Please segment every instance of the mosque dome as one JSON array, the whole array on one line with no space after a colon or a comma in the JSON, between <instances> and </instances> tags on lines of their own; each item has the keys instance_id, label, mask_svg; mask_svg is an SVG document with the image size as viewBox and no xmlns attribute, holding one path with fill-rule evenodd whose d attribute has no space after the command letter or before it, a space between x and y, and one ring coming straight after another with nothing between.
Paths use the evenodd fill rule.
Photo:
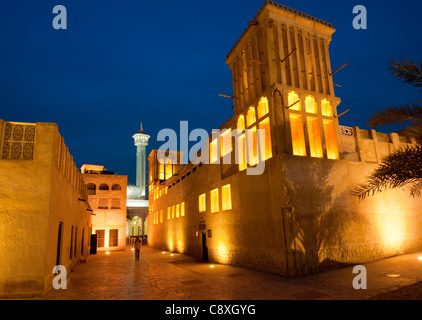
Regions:
<instances>
[{"instance_id":1,"label":"mosque dome","mask_svg":"<svg viewBox=\"0 0 422 320\"><path fill-rule=\"evenodd\" d=\"M143 198L144 196L142 193L142 189L134 185L130 184L128 184L127 189L127 199L131 199L138 200Z\"/></svg>"}]
</instances>

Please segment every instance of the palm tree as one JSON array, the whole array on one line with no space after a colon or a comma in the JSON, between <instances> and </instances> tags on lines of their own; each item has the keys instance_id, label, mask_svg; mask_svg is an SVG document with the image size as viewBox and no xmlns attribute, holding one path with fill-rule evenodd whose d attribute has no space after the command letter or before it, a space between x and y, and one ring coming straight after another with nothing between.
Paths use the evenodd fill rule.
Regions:
<instances>
[{"instance_id":1,"label":"palm tree","mask_svg":"<svg viewBox=\"0 0 422 320\"><path fill-rule=\"evenodd\" d=\"M408 145L397 150L383 160L379 167L369 176L367 183L359 186L353 190L352 194L362 199L388 189L400 188L406 186L410 187L411 196L419 198L422 194L422 145ZM422 140L422 101L410 105L406 105L388 108L375 114L369 119L368 124L372 129L387 124L402 124L406 123L410 126L399 134L413 137L420 143ZM405 60L392 61L390 67L394 78L396 78L407 84L417 87L422 88L422 60L419 66L411 60L403 59Z\"/></svg>"}]
</instances>

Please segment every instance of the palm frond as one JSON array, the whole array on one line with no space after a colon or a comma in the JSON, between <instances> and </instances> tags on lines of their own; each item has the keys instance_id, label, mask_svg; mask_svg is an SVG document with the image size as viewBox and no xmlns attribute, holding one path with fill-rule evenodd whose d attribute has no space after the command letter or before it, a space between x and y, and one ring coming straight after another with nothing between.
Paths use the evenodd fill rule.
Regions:
<instances>
[{"instance_id":1,"label":"palm frond","mask_svg":"<svg viewBox=\"0 0 422 320\"><path fill-rule=\"evenodd\" d=\"M352 195L357 196L362 199L379 192L389 189L394 189L403 187L412 183L413 187L411 191L411 195L416 196L422 191L422 146L418 145L417 146L409 145L400 149L399 149L389 156L385 158L381 164L370 176L367 183L357 187L352 191Z\"/></svg>"},{"instance_id":2,"label":"palm frond","mask_svg":"<svg viewBox=\"0 0 422 320\"><path fill-rule=\"evenodd\" d=\"M421 144L422 144L422 125L416 125L418 126L409 127L403 130L398 132L400 136L403 136L412 138L416 138L418 143Z\"/></svg>"},{"instance_id":3,"label":"palm frond","mask_svg":"<svg viewBox=\"0 0 422 320\"><path fill-rule=\"evenodd\" d=\"M367 123L371 128L375 128L387 124L397 124L409 122L408 123L413 126L417 126L422 124L422 104L413 104L411 105L407 105L395 107L390 107L378 112L371 116Z\"/></svg>"},{"instance_id":4,"label":"palm frond","mask_svg":"<svg viewBox=\"0 0 422 320\"><path fill-rule=\"evenodd\" d=\"M417 197L421 197L422 193L422 181L418 180L411 186L411 196L415 198Z\"/></svg>"},{"instance_id":5,"label":"palm frond","mask_svg":"<svg viewBox=\"0 0 422 320\"><path fill-rule=\"evenodd\" d=\"M411 85L417 87L422 87L422 60L419 67L416 63L409 59L404 59L402 60L393 60L390 64L390 68L394 77L399 79L403 82Z\"/></svg>"}]
</instances>

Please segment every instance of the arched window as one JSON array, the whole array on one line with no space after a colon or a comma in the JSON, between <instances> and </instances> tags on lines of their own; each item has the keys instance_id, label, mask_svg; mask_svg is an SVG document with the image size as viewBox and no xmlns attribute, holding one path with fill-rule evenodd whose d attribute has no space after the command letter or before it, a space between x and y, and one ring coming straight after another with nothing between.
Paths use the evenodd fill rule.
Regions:
<instances>
[{"instance_id":1,"label":"arched window","mask_svg":"<svg viewBox=\"0 0 422 320\"><path fill-rule=\"evenodd\" d=\"M112 190L116 191L120 191L121 190L121 186L119 184L115 184L112 186Z\"/></svg>"},{"instance_id":2,"label":"arched window","mask_svg":"<svg viewBox=\"0 0 422 320\"><path fill-rule=\"evenodd\" d=\"M87 185L88 195L96 195L96 185L92 183L90 183Z\"/></svg>"},{"instance_id":3,"label":"arched window","mask_svg":"<svg viewBox=\"0 0 422 320\"><path fill-rule=\"evenodd\" d=\"M109 186L106 184L101 184L99 188L99 190L109 190Z\"/></svg>"}]
</instances>

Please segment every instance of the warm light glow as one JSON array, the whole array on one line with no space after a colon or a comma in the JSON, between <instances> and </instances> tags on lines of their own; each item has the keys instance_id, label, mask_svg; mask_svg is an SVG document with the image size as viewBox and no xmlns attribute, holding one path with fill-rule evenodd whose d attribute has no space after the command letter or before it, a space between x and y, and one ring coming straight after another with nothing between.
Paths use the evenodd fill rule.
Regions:
<instances>
[{"instance_id":1,"label":"warm light glow","mask_svg":"<svg viewBox=\"0 0 422 320\"><path fill-rule=\"evenodd\" d=\"M222 187L222 209L223 211L230 210L232 209L231 194L231 185L229 184Z\"/></svg>"},{"instance_id":2,"label":"warm light glow","mask_svg":"<svg viewBox=\"0 0 422 320\"><path fill-rule=\"evenodd\" d=\"M238 147L237 145L238 150L237 155L238 153L238 159L237 159L239 166L239 171L242 171L247 169L246 157L245 138L245 134L242 134L238 139Z\"/></svg>"},{"instance_id":3,"label":"warm light glow","mask_svg":"<svg viewBox=\"0 0 422 320\"><path fill-rule=\"evenodd\" d=\"M171 218L171 207L168 207L167 210L167 220L170 220Z\"/></svg>"},{"instance_id":4,"label":"warm light glow","mask_svg":"<svg viewBox=\"0 0 422 320\"><path fill-rule=\"evenodd\" d=\"M217 189L211 190L210 194L211 204L211 213L215 213L219 212L219 192L218 187Z\"/></svg>"},{"instance_id":5,"label":"warm light glow","mask_svg":"<svg viewBox=\"0 0 422 320\"><path fill-rule=\"evenodd\" d=\"M176 207L176 218L179 218L180 216L180 204L177 204Z\"/></svg>"},{"instance_id":6,"label":"warm light glow","mask_svg":"<svg viewBox=\"0 0 422 320\"><path fill-rule=\"evenodd\" d=\"M288 106L291 106L293 107L290 108L289 110L301 111L301 104L299 96L297 93L292 91L288 95ZM293 103L297 103L294 106L291 105L295 104ZM300 101L298 103L295 102Z\"/></svg>"},{"instance_id":7,"label":"warm light glow","mask_svg":"<svg viewBox=\"0 0 422 320\"><path fill-rule=\"evenodd\" d=\"M160 210L160 223L163 223L163 210Z\"/></svg>"},{"instance_id":8,"label":"warm light glow","mask_svg":"<svg viewBox=\"0 0 422 320\"><path fill-rule=\"evenodd\" d=\"M210 143L210 162L211 164L217 162L219 160L218 157L218 140L216 139Z\"/></svg>"},{"instance_id":9,"label":"warm light glow","mask_svg":"<svg viewBox=\"0 0 422 320\"><path fill-rule=\"evenodd\" d=\"M171 159L167 159L166 161L165 170L165 180L167 180L172 177L173 173L172 170L172 161Z\"/></svg>"},{"instance_id":10,"label":"warm light glow","mask_svg":"<svg viewBox=\"0 0 422 320\"><path fill-rule=\"evenodd\" d=\"M207 195L203 194L199 196L199 212L201 213L206 211L206 196Z\"/></svg>"},{"instance_id":11,"label":"warm light glow","mask_svg":"<svg viewBox=\"0 0 422 320\"><path fill-rule=\"evenodd\" d=\"M162 253L163 254L165 254L164 250Z\"/></svg>"},{"instance_id":12,"label":"warm light glow","mask_svg":"<svg viewBox=\"0 0 422 320\"><path fill-rule=\"evenodd\" d=\"M310 149L311 157L319 158L323 158L322 142L320 128L319 124L319 120L318 118L314 118L308 117L307 120L308 132Z\"/></svg>"},{"instance_id":13,"label":"warm light glow","mask_svg":"<svg viewBox=\"0 0 422 320\"><path fill-rule=\"evenodd\" d=\"M227 264L229 261L229 255L228 244L227 244L225 236L221 233L217 235L216 240L216 248L219 256L219 260L218 262L225 264Z\"/></svg>"},{"instance_id":14,"label":"warm light glow","mask_svg":"<svg viewBox=\"0 0 422 320\"><path fill-rule=\"evenodd\" d=\"M174 254L170 254L170 256L174 256Z\"/></svg>"},{"instance_id":15,"label":"warm light glow","mask_svg":"<svg viewBox=\"0 0 422 320\"><path fill-rule=\"evenodd\" d=\"M248 130L247 131L246 139L247 141L247 155L248 159L247 163L252 166L256 165L258 162L258 153L257 134L257 130L256 126L255 126Z\"/></svg>"},{"instance_id":16,"label":"warm light glow","mask_svg":"<svg viewBox=\"0 0 422 320\"><path fill-rule=\"evenodd\" d=\"M214 265L210 265L210 268L214 268L215 266Z\"/></svg>"},{"instance_id":17,"label":"warm light glow","mask_svg":"<svg viewBox=\"0 0 422 320\"><path fill-rule=\"evenodd\" d=\"M185 202L182 202L181 205L180 209L181 207L181 216L184 217L185 215Z\"/></svg>"},{"instance_id":18,"label":"warm light glow","mask_svg":"<svg viewBox=\"0 0 422 320\"><path fill-rule=\"evenodd\" d=\"M222 132L220 144L221 146L221 156L223 157L230 153L232 150L232 142L231 129L227 129L229 130L225 130L223 134Z\"/></svg>"},{"instance_id":19,"label":"warm light glow","mask_svg":"<svg viewBox=\"0 0 422 320\"><path fill-rule=\"evenodd\" d=\"M248 109L246 121L247 123L247 127L249 127L255 123L256 121L255 107L251 107Z\"/></svg>"},{"instance_id":20,"label":"warm light glow","mask_svg":"<svg viewBox=\"0 0 422 320\"><path fill-rule=\"evenodd\" d=\"M110 253L111 252L107 251L106 254L109 255Z\"/></svg>"},{"instance_id":21,"label":"warm light glow","mask_svg":"<svg viewBox=\"0 0 422 320\"><path fill-rule=\"evenodd\" d=\"M165 176L164 178L164 165L160 163L159 162L158 171L158 179L160 180L164 180Z\"/></svg>"},{"instance_id":22,"label":"warm light glow","mask_svg":"<svg viewBox=\"0 0 422 320\"><path fill-rule=\"evenodd\" d=\"M337 160L339 159L339 153L337 140L334 120L323 120L324 131L326 147L327 151L327 157L328 159Z\"/></svg>"},{"instance_id":23,"label":"warm light glow","mask_svg":"<svg viewBox=\"0 0 422 320\"><path fill-rule=\"evenodd\" d=\"M175 217L175 207L173 204L172 208L171 213L172 211L171 218L174 219Z\"/></svg>"},{"instance_id":24,"label":"warm light glow","mask_svg":"<svg viewBox=\"0 0 422 320\"><path fill-rule=\"evenodd\" d=\"M317 104L314 97L312 96L307 96L305 100L305 108L307 113L317 114L318 112Z\"/></svg>"},{"instance_id":25,"label":"warm light glow","mask_svg":"<svg viewBox=\"0 0 422 320\"><path fill-rule=\"evenodd\" d=\"M269 113L268 100L266 97L264 97L260 99L258 106L258 117L259 119L263 117L264 116Z\"/></svg>"},{"instance_id":26,"label":"warm light glow","mask_svg":"<svg viewBox=\"0 0 422 320\"><path fill-rule=\"evenodd\" d=\"M391 249L395 250L399 250L409 237L409 221L399 201L393 195L387 199L383 197L375 197L373 200L373 207L372 211L376 213L374 224L379 236L379 240L387 250Z\"/></svg>"},{"instance_id":27,"label":"warm light glow","mask_svg":"<svg viewBox=\"0 0 422 320\"><path fill-rule=\"evenodd\" d=\"M266 118L259 123L259 129L261 130L265 130L265 137L260 136L260 150L261 160L264 161L272 157L272 152L271 135L269 118ZM264 142L265 140L265 144L264 146Z\"/></svg>"},{"instance_id":28,"label":"warm light glow","mask_svg":"<svg viewBox=\"0 0 422 320\"><path fill-rule=\"evenodd\" d=\"M330 103L327 99L323 99L321 102L321 111L323 116L333 117L333 109Z\"/></svg>"},{"instance_id":29,"label":"warm light glow","mask_svg":"<svg viewBox=\"0 0 422 320\"><path fill-rule=\"evenodd\" d=\"M300 115L295 114L291 113L290 116L290 124L291 128L292 140L293 154L295 155L302 156L306 156L306 149L304 133L303 126L302 116Z\"/></svg>"},{"instance_id":30,"label":"warm light glow","mask_svg":"<svg viewBox=\"0 0 422 320\"><path fill-rule=\"evenodd\" d=\"M237 129L241 132L243 132L245 129L245 125L244 116L242 115L240 115L238 119L237 125Z\"/></svg>"},{"instance_id":31,"label":"warm light glow","mask_svg":"<svg viewBox=\"0 0 422 320\"><path fill-rule=\"evenodd\" d=\"M134 251L136 249L132 248L131 251Z\"/></svg>"},{"instance_id":32,"label":"warm light glow","mask_svg":"<svg viewBox=\"0 0 422 320\"><path fill-rule=\"evenodd\" d=\"M418 260L422 261L422 256L420 256L419 255Z\"/></svg>"}]
</instances>

